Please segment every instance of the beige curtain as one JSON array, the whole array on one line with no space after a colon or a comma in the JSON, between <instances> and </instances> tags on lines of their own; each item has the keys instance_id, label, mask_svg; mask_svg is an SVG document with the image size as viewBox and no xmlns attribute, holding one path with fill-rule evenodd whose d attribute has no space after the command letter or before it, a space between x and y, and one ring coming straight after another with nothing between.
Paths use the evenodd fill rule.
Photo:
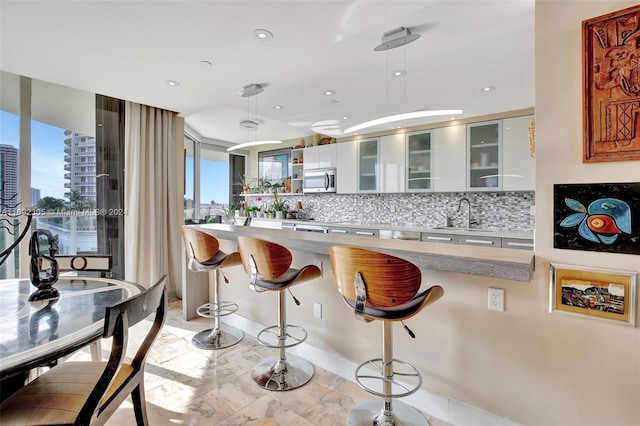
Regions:
<instances>
[{"instance_id":1,"label":"beige curtain","mask_svg":"<svg viewBox=\"0 0 640 426\"><path fill-rule=\"evenodd\" d=\"M178 201L178 178L175 158L176 148L176 113L127 101L125 115L125 207L128 213L125 219L125 279L148 287L158 280L165 273L168 277L168 295L175 295L176 283L180 283L181 269L181 239L177 209Z\"/></svg>"}]
</instances>

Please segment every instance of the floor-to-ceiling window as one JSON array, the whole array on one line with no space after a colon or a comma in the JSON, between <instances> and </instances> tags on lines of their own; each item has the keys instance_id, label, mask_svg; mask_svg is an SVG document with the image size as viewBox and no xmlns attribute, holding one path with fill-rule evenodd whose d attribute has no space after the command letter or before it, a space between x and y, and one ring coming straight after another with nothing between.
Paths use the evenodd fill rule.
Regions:
<instances>
[{"instance_id":1,"label":"floor-to-ceiling window","mask_svg":"<svg viewBox=\"0 0 640 426\"><path fill-rule=\"evenodd\" d=\"M214 220L220 215L221 211L227 208L232 201L230 197L230 166L229 155L222 146L199 142L186 135L185 140L185 194L184 198L185 214L185 220L194 222Z\"/></svg>"},{"instance_id":2,"label":"floor-to-ceiling window","mask_svg":"<svg viewBox=\"0 0 640 426\"><path fill-rule=\"evenodd\" d=\"M97 173L105 161L104 148L99 149L96 134L96 101L95 94L7 73L0 72L2 88L0 114L0 173L2 192L0 215L0 253L18 237L18 223L26 223L25 208L33 209L33 222L30 229L46 229L58 236L60 253L64 254L89 253L111 254L112 246L100 243L98 220L106 201L101 199L98 179L108 180L108 187L117 187L118 179L106 173ZM0 266L0 278L18 276L25 267L25 259L20 260L20 252L17 248ZM115 234L113 229L106 231Z\"/></svg>"},{"instance_id":3,"label":"floor-to-ceiling window","mask_svg":"<svg viewBox=\"0 0 640 426\"><path fill-rule=\"evenodd\" d=\"M20 233L19 225L20 217L18 210L20 206L19 181L19 116L0 109L0 252L4 251L14 243ZM0 278L9 278L19 275L19 250L15 250L0 259Z\"/></svg>"}]
</instances>

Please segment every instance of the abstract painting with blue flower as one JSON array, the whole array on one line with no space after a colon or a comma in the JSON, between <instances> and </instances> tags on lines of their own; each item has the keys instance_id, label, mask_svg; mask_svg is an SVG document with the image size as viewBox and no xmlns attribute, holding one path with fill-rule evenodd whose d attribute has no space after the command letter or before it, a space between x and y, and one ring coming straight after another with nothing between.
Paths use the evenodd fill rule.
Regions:
<instances>
[{"instance_id":1,"label":"abstract painting with blue flower","mask_svg":"<svg viewBox=\"0 0 640 426\"><path fill-rule=\"evenodd\" d=\"M640 254L640 183L616 183L612 184L554 184L554 248L568 249Z\"/></svg>"}]
</instances>

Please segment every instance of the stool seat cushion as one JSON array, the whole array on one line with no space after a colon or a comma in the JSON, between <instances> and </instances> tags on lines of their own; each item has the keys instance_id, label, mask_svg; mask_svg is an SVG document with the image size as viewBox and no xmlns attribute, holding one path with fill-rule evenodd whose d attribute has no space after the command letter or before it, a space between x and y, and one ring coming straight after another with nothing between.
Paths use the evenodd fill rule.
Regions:
<instances>
[{"instance_id":1,"label":"stool seat cushion","mask_svg":"<svg viewBox=\"0 0 640 426\"><path fill-rule=\"evenodd\" d=\"M292 285L320 277L321 273L320 269L314 265L307 265L300 269L290 268L281 275L270 280L266 280L258 277L255 284L265 289L275 291L284 289Z\"/></svg>"},{"instance_id":2,"label":"stool seat cushion","mask_svg":"<svg viewBox=\"0 0 640 426\"><path fill-rule=\"evenodd\" d=\"M376 320L398 321L404 320L413 316L417 313L427 304L431 303L435 297L436 301L442 295L443 291L440 286L434 286L418 294L412 299L406 302L396 306L383 308L367 306L365 304L364 313L365 319ZM345 297L344 298L346 303L353 308L355 308L355 302Z\"/></svg>"},{"instance_id":3,"label":"stool seat cushion","mask_svg":"<svg viewBox=\"0 0 640 426\"><path fill-rule=\"evenodd\" d=\"M192 258L193 265L199 270L204 271L211 271L216 269L220 269L226 267L240 265L241 261L240 256L238 252L236 252L229 254L219 250L213 257L207 260L202 262L198 262L195 258Z\"/></svg>"}]
</instances>

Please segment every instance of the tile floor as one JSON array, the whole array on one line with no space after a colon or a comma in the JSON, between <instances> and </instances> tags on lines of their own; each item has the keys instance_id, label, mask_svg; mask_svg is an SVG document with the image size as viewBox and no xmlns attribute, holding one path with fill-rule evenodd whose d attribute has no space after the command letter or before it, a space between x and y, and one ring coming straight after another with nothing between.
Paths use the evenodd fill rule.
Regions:
<instances>
[{"instance_id":1,"label":"tile floor","mask_svg":"<svg viewBox=\"0 0 640 426\"><path fill-rule=\"evenodd\" d=\"M372 397L355 383L335 375L319 367L315 367L315 374L309 383L295 390L284 392L265 391L252 383L250 373L254 364L261 359L276 355L277 351L261 346L254 337L246 335L240 343L230 348L216 351L201 350L192 347L190 341L194 333L207 328L210 320L198 319L186 322L182 319L181 301L170 302L167 321L148 356L145 383L149 421L152 426L172 425L219 425L223 426L242 425L345 425L348 412L353 405ZM135 421L132 407L128 399L106 424L110 426L134 425ZM131 333L128 353L132 354L141 338L146 321L134 327ZM425 416L432 426L448 426L443 421ZM77 353L74 358L90 357L87 351ZM109 345L103 345L104 357Z\"/></svg>"}]
</instances>

